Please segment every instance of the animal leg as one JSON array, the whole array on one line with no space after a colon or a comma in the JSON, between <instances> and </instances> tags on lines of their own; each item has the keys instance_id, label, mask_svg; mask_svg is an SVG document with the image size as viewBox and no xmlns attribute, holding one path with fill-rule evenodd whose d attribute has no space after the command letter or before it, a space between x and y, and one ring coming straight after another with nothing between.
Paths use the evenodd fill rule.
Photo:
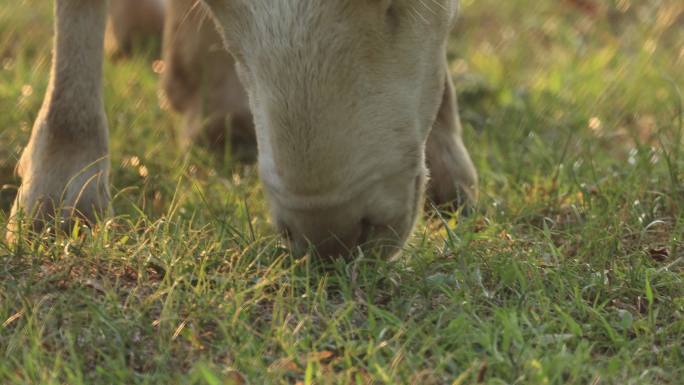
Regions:
<instances>
[{"instance_id":1,"label":"animal leg","mask_svg":"<svg viewBox=\"0 0 684 385\"><path fill-rule=\"evenodd\" d=\"M431 177L428 186L428 198L437 205L451 204L462 205L472 205L477 201L478 193L478 176L469 154L462 140L462 128L458 111L457 102L451 77L447 73L442 101L437 117L427 142L426 153L427 162Z\"/></svg>"},{"instance_id":2,"label":"animal leg","mask_svg":"<svg viewBox=\"0 0 684 385\"><path fill-rule=\"evenodd\" d=\"M108 147L108 131L102 99L102 62L106 7L106 2L102 0L56 0L55 48L49 85L42 107L34 124L30 140L21 157L17 169L22 181L12 209L7 236L9 240L14 239L22 227L22 222L33 226L38 231L45 222L55 217L69 219L76 217L92 222L107 212L109 200L108 181L109 168Z\"/></svg>"}]
</instances>

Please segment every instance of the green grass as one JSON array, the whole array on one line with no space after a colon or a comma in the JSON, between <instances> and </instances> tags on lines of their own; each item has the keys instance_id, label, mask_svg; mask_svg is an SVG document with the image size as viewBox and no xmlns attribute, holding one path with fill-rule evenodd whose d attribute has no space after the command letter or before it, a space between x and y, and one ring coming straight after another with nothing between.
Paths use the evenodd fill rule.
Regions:
<instances>
[{"instance_id":1,"label":"green grass","mask_svg":"<svg viewBox=\"0 0 684 385\"><path fill-rule=\"evenodd\" d=\"M106 103L111 128L115 216L95 230L11 244L0 242L0 384L230 384L241 373L252 384L613 384L684 384L684 159L682 152L684 69L684 7L680 0L600 2L599 14L590 16L565 1L462 0L463 18L452 39L451 60L460 95L467 142L481 176L482 192L478 213L466 218L436 218L428 212L401 258L390 262L366 256L348 264L292 258L271 228L254 168L219 163L201 148L184 155L175 146L174 129L178 119L158 106L157 81L148 57L106 65ZM46 89L51 45L51 5L45 0L0 0L0 213L2 229L19 181L11 174Z\"/></svg>"}]
</instances>

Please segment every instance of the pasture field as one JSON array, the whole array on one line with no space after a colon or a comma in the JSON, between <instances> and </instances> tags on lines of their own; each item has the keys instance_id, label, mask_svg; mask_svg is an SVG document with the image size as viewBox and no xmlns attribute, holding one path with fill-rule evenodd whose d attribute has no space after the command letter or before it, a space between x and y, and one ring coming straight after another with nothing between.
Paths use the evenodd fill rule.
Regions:
<instances>
[{"instance_id":1,"label":"pasture field","mask_svg":"<svg viewBox=\"0 0 684 385\"><path fill-rule=\"evenodd\" d=\"M684 74L684 3L680 0L527 1L463 0L461 20L451 39L450 60L459 93L468 144L481 177L481 198L476 212L466 217L428 210L402 256L389 262L366 255L347 263L292 257L271 228L255 168L236 165L196 147L188 155L178 150L174 128L180 119L164 109L158 98L158 76L150 54L106 65L106 101L111 133L113 204L116 215L94 228L0 244L0 384L505 384L684 384L684 150L682 146ZM51 53L51 0L0 0L0 229L4 229L18 181L12 169L28 136L46 87Z\"/></svg>"}]
</instances>

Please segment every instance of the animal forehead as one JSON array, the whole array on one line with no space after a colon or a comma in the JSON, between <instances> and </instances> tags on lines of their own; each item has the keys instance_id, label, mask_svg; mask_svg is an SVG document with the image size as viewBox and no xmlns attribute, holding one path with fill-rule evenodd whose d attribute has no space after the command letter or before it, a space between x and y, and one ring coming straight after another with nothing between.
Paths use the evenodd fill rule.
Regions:
<instances>
[{"instance_id":1,"label":"animal forehead","mask_svg":"<svg viewBox=\"0 0 684 385\"><path fill-rule=\"evenodd\" d=\"M373 22L380 16L380 12L373 12L373 7L369 5L373 0L224 0L206 0L216 2L211 6L224 33L224 38L236 56L262 57L262 55L275 56L300 52L320 57L325 52L330 53L354 49L360 46L368 46L368 39L375 40L381 37L379 33L381 24ZM364 6L356 5L364 2Z\"/></svg>"},{"instance_id":2,"label":"animal forehead","mask_svg":"<svg viewBox=\"0 0 684 385\"><path fill-rule=\"evenodd\" d=\"M238 23L242 21L250 21L253 26L269 29L277 26L286 27L294 27L303 26L312 27L343 23L347 24L351 22L360 21L359 18L372 9L371 5L380 0L227 0L237 2L234 7L233 15Z\"/></svg>"},{"instance_id":3,"label":"animal forehead","mask_svg":"<svg viewBox=\"0 0 684 385\"><path fill-rule=\"evenodd\" d=\"M302 22L317 21L316 18L325 18L323 22L350 20L350 16L360 17L364 15L374 15L377 10L383 11L403 9L416 20L428 21L432 16L439 15L451 19L458 13L459 0L202 0L214 9L220 9L223 13L228 13L239 20L254 19L263 21L276 19L285 20L298 20Z\"/></svg>"}]
</instances>

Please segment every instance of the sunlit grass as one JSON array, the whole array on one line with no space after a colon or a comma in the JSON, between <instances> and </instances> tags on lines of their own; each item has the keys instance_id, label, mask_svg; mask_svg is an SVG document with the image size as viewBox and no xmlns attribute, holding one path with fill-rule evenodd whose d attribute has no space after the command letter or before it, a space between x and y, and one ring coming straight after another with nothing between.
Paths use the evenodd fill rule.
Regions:
<instances>
[{"instance_id":1,"label":"sunlit grass","mask_svg":"<svg viewBox=\"0 0 684 385\"><path fill-rule=\"evenodd\" d=\"M350 263L328 263L290 256L272 230L254 168L220 163L201 148L184 155L175 144L176 117L160 107L151 57L106 64L106 100L112 140L112 176L115 216L94 229L7 244L0 240L0 383L5 384L193 384L239 383L244 376L252 384L679 384L684 382L684 206L682 136L684 73L684 8L679 1L604 1L594 10L577 6L587 1L470 1L462 1L463 16L450 45L451 68L459 89L467 142L482 178L480 208L468 218L425 216L402 257L389 262L366 256ZM41 0L0 0L0 225L2 229L18 183L12 172L41 102L48 78L51 25L50 2Z\"/></svg>"}]
</instances>

